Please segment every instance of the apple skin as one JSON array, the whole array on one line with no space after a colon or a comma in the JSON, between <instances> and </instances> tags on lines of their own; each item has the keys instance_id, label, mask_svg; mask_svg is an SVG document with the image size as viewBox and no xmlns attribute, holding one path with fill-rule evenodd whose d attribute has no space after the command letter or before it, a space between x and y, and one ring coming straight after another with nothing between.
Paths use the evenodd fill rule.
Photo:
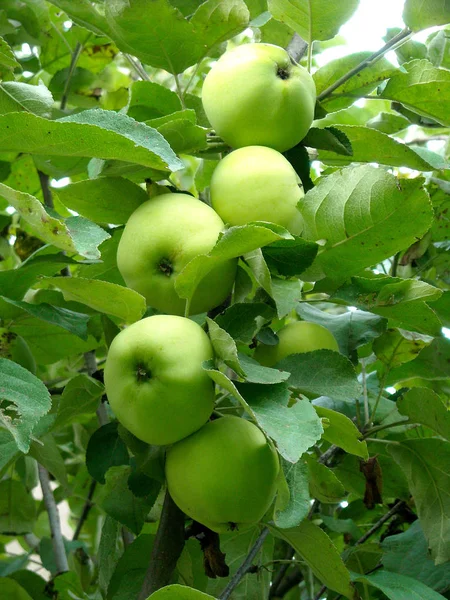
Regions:
<instances>
[{"instance_id":1,"label":"apple skin","mask_svg":"<svg viewBox=\"0 0 450 600\"><path fill-rule=\"evenodd\" d=\"M150 306L164 313L179 315L184 315L185 300L179 297L175 290L175 281L177 276L191 259L201 254L207 254L214 246L220 233L224 228L224 223L211 207L187 194L177 193L170 193L157 196L142 204L129 218L119 244L117 257L118 267L127 285L144 296ZM190 313L195 314L207 311L220 305L227 297L231 291L236 273L237 259L233 259L220 264L207 274L199 284L191 302Z\"/></svg>"},{"instance_id":2,"label":"apple skin","mask_svg":"<svg viewBox=\"0 0 450 600\"><path fill-rule=\"evenodd\" d=\"M316 90L314 80L305 68L293 64L287 52L282 48L275 45L260 43L249 43L238 47L224 54L214 66L205 78L202 91L202 101L205 112L214 130L228 144L234 148L252 145L261 145L270 147L283 152L297 145L305 136L312 124L316 99Z\"/></svg>"},{"instance_id":3,"label":"apple skin","mask_svg":"<svg viewBox=\"0 0 450 600\"><path fill-rule=\"evenodd\" d=\"M226 223L233 225L242 225L254 221L266 221L281 225L296 235L302 231L302 218L297 206L304 193L295 170L286 158L275 150L262 146L249 146L231 152L219 162L212 176L210 187L211 203L214 209Z\"/></svg>"},{"instance_id":4,"label":"apple skin","mask_svg":"<svg viewBox=\"0 0 450 600\"><path fill-rule=\"evenodd\" d=\"M15 362L29 371L34 374L36 373L36 363L34 358L28 345L22 337L15 333L5 328L0 328L0 358L6 358Z\"/></svg>"},{"instance_id":5,"label":"apple skin","mask_svg":"<svg viewBox=\"0 0 450 600\"><path fill-rule=\"evenodd\" d=\"M243 530L258 522L270 507L277 489L277 478L280 468L278 455L259 428L245 419L233 416L227 416L209 422L194 434L169 448L166 458L166 477L169 491L174 501L185 514L214 531L222 533L235 529Z\"/></svg>"},{"instance_id":6,"label":"apple skin","mask_svg":"<svg viewBox=\"0 0 450 600\"><path fill-rule=\"evenodd\" d=\"M202 367L202 363L213 358L213 350L208 336L198 324L186 318L172 315L155 315L137 322L123 330L115 337L109 349L104 371L105 389L111 406L120 423L138 438L150 444L163 445L174 443L193 433L207 421L213 409L214 401L214 384Z\"/></svg>"},{"instance_id":7,"label":"apple skin","mask_svg":"<svg viewBox=\"0 0 450 600\"><path fill-rule=\"evenodd\" d=\"M213 600L215 599L211 596L193 588L177 584L173 584L160 589L152 594L147 600Z\"/></svg>"},{"instance_id":8,"label":"apple skin","mask_svg":"<svg viewBox=\"0 0 450 600\"><path fill-rule=\"evenodd\" d=\"M261 344L255 349L254 357L258 362L264 366L272 367L284 358L292 354L308 352L323 349L329 349L339 352L338 343L330 331L324 327L315 323L304 321L297 321L299 322L290 323L277 332L279 343L275 345L267 345Z\"/></svg>"}]
</instances>

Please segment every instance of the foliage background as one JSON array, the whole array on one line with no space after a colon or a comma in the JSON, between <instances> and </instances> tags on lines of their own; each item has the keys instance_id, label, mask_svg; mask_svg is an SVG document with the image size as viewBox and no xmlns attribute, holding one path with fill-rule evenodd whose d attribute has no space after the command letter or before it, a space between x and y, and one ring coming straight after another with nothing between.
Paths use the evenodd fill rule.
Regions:
<instances>
[{"instance_id":1,"label":"foliage background","mask_svg":"<svg viewBox=\"0 0 450 600\"><path fill-rule=\"evenodd\" d=\"M0 315L3 324L26 340L38 365L36 377L10 361L0 359L1 420L0 437L0 594L1 598L127 600L138 598L155 540L164 495L161 451L138 441L118 425L105 402L101 373L108 345L121 327L151 313L140 294L125 288L114 258L123 225L131 213L159 185L170 185L208 201L208 181L225 145L211 133L199 99L203 78L225 47L258 40L287 47L304 66L311 65L318 92L317 119L303 143L287 153L308 192L301 206L306 226L301 238L292 238L283 228L254 225L228 229L211 254L185 270L178 283L178 294L189 299L197 283L196 273L214 261L241 256L232 306L206 322L217 356L216 363L204 366L218 386L218 413L247 413L275 442L282 457L285 479L273 514L266 515L270 534L261 538L263 526L222 536L221 546L233 576L257 540L252 572L234 580L233 600L278 597L294 600L349 597L434 600L450 597L449 373L450 347L449 252L450 5L448 0L405 0L403 30L388 29L381 53L357 52L323 63L321 54L344 43L338 31L358 7L358 1L212 0L131 1L3 0L0 5ZM338 339L340 352L320 351L285 359L276 370L258 367L250 358L254 341L274 341L273 331L295 315L327 326ZM222 598L229 579L206 579L198 541L188 540L171 579ZM50 525L42 493L47 478L63 517L63 539ZM301 400L288 405L291 390L302 390ZM383 55L395 50L397 66Z\"/></svg>"}]
</instances>

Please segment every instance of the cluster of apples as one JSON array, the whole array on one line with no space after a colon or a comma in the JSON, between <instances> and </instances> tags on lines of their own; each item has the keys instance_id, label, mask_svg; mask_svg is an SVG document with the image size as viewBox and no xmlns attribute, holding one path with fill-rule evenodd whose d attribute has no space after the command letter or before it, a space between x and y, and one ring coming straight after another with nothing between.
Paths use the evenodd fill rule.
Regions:
<instances>
[{"instance_id":1,"label":"cluster of apples","mask_svg":"<svg viewBox=\"0 0 450 600\"><path fill-rule=\"evenodd\" d=\"M299 143L312 124L315 99L314 83L308 72L292 62L285 50L269 44L247 44L225 54L210 71L204 83L202 99L206 113L214 129L234 150L218 163L210 185L212 207L186 194L174 193L159 195L142 204L131 216L125 227L118 251L118 267L127 285L143 295L150 306L164 313L146 318L123 330L112 342L106 362L104 376L107 395L118 420L134 435L150 444L169 445L166 455L166 475L169 491L176 504L191 518L220 533L235 527L244 528L260 520L273 502L280 467L278 456L272 444L257 426L244 418L229 416L209 421L214 406L215 386L201 365L215 356L210 341L204 330L193 321L183 316L185 303L176 293L175 280L186 264L196 256L209 253L225 224L242 225L254 220L277 223L296 233L301 227L297 203L303 193L294 169L281 153ZM317 325L301 322L289 325L280 332L278 346L258 348L255 356L262 364L273 365L287 354L327 347L337 349L336 341L327 330ZM229 260L214 269L200 282L191 304L192 315L219 306L230 293L234 282L237 260ZM311 346L312 328L319 328L317 342Z\"/></svg>"}]
</instances>

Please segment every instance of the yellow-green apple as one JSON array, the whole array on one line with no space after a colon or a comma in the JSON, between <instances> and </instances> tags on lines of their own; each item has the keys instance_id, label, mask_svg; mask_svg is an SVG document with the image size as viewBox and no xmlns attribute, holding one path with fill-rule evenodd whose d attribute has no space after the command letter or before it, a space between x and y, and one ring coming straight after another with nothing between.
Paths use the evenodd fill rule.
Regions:
<instances>
[{"instance_id":1,"label":"yellow-green apple","mask_svg":"<svg viewBox=\"0 0 450 600\"><path fill-rule=\"evenodd\" d=\"M169 193L156 196L141 205L133 212L126 225L119 244L117 257L118 267L127 285L144 296L150 306L164 313L183 315L186 301L179 297L175 289L175 282L178 275L189 261L198 255L206 254L213 248L224 225L223 221L211 207L188 194L176 193ZM234 282L237 260L233 259L221 263L206 275L199 284L191 302L191 315L207 311L221 304L230 293Z\"/></svg>"},{"instance_id":2,"label":"yellow-green apple","mask_svg":"<svg viewBox=\"0 0 450 600\"><path fill-rule=\"evenodd\" d=\"M213 67L204 81L202 92L203 105L207 116L213 128L231 147L236 148L252 145L264 145L283 152L298 144L305 136L311 126L314 116L316 93L314 80L306 69L294 63L284 49L274 45L262 43L249 43L238 47L224 54Z\"/></svg>"},{"instance_id":3,"label":"yellow-green apple","mask_svg":"<svg viewBox=\"0 0 450 600\"><path fill-rule=\"evenodd\" d=\"M214 384L202 367L202 363L213 358L213 350L208 336L200 326L190 319L172 315L154 315L132 324L117 335L110 346L104 370L104 381L109 402L120 423L138 438L150 444L162 445L171 444L191 434L204 425L213 410L214 396Z\"/></svg>"},{"instance_id":4,"label":"yellow-green apple","mask_svg":"<svg viewBox=\"0 0 450 600\"><path fill-rule=\"evenodd\" d=\"M286 158L275 150L262 146L249 146L234 151L219 162L212 176L210 187L211 202L214 209L226 223L233 225L243 225L252 221L266 221L281 225L296 235L302 230L302 218L297 206L304 193L295 170Z\"/></svg>"},{"instance_id":5,"label":"yellow-green apple","mask_svg":"<svg viewBox=\"0 0 450 600\"><path fill-rule=\"evenodd\" d=\"M22 337L6 328L0 328L0 358L6 358L15 362L34 374L36 373L36 363L28 345Z\"/></svg>"},{"instance_id":6,"label":"yellow-green apple","mask_svg":"<svg viewBox=\"0 0 450 600\"><path fill-rule=\"evenodd\" d=\"M221 533L237 528L242 530L259 521L269 508L275 496L279 466L278 456L272 445L257 426L245 419L233 416L227 416L209 422L197 432L168 449L166 460L166 476L169 491L174 501L185 514L214 531Z\"/></svg>"},{"instance_id":7,"label":"yellow-green apple","mask_svg":"<svg viewBox=\"0 0 450 600\"><path fill-rule=\"evenodd\" d=\"M271 367L289 355L324 349L339 351L338 343L330 331L324 327L315 323L304 321L298 321L285 326L277 332L279 342L275 345L260 344L255 350L254 357L259 363L265 366Z\"/></svg>"}]
</instances>

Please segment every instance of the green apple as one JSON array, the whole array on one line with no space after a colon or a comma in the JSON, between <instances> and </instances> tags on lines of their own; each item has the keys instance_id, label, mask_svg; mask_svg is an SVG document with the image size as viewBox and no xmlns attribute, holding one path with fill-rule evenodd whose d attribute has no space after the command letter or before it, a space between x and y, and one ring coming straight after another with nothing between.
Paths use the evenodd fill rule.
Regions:
<instances>
[{"instance_id":1,"label":"green apple","mask_svg":"<svg viewBox=\"0 0 450 600\"><path fill-rule=\"evenodd\" d=\"M36 373L36 363L28 345L22 337L6 328L0 328L0 357L9 359L20 365L34 374Z\"/></svg>"},{"instance_id":2,"label":"green apple","mask_svg":"<svg viewBox=\"0 0 450 600\"><path fill-rule=\"evenodd\" d=\"M286 158L275 150L262 146L249 146L232 152L219 162L212 176L210 187L211 202L214 209L226 223L233 225L243 225L252 221L266 221L281 225L297 235L302 231L302 218L297 206L304 193L295 170Z\"/></svg>"},{"instance_id":3,"label":"green apple","mask_svg":"<svg viewBox=\"0 0 450 600\"><path fill-rule=\"evenodd\" d=\"M152 594L147 600L215 600L213 597L193 588L177 584L173 584L165 587Z\"/></svg>"},{"instance_id":4,"label":"green apple","mask_svg":"<svg viewBox=\"0 0 450 600\"><path fill-rule=\"evenodd\" d=\"M254 354L254 358L261 364L265 366L271 367L289 355L324 349L339 351L338 343L330 331L324 327L315 323L304 321L298 321L287 325L277 332L279 340L278 344L274 345L268 345L262 344L257 347Z\"/></svg>"},{"instance_id":5,"label":"green apple","mask_svg":"<svg viewBox=\"0 0 450 600\"><path fill-rule=\"evenodd\" d=\"M129 218L119 244L117 257L118 267L127 285L144 296L150 306L164 313L183 315L185 308L185 300L179 297L175 289L175 283L177 276L188 262L198 255L206 254L213 248L225 224L211 207L187 194L175 194L169 193L157 196L142 204ZM192 299L190 313L195 314L207 311L221 304L231 292L236 272L237 260L233 259L222 263L207 274L200 283Z\"/></svg>"},{"instance_id":6,"label":"green apple","mask_svg":"<svg viewBox=\"0 0 450 600\"><path fill-rule=\"evenodd\" d=\"M312 124L316 99L316 92L314 80L306 69L294 63L284 49L274 45L262 43L249 43L238 47L224 54L209 72L203 84L202 99L205 112L214 130L233 148L254 145L268 146L283 152L297 145L305 136Z\"/></svg>"},{"instance_id":7,"label":"green apple","mask_svg":"<svg viewBox=\"0 0 450 600\"><path fill-rule=\"evenodd\" d=\"M166 476L169 491L174 501L185 514L214 531L221 533L237 528L242 530L258 522L270 507L276 493L279 462L277 453L259 428L245 419L233 416L228 416L209 422L197 432L168 449L166 460Z\"/></svg>"},{"instance_id":8,"label":"green apple","mask_svg":"<svg viewBox=\"0 0 450 600\"><path fill-rule=\"evenodd\" d=\"M155 315L137 322L123 330L115 337L109 349L104 371L105 389L111 406L120 423L138 438L150 444L162 445L171 444L191 434L204 425L213 410L214 398L214 385L201 364L213 358L213 350L208 336L200 326L187 318L171 315Z\"/></svg>"}]
</instances>

